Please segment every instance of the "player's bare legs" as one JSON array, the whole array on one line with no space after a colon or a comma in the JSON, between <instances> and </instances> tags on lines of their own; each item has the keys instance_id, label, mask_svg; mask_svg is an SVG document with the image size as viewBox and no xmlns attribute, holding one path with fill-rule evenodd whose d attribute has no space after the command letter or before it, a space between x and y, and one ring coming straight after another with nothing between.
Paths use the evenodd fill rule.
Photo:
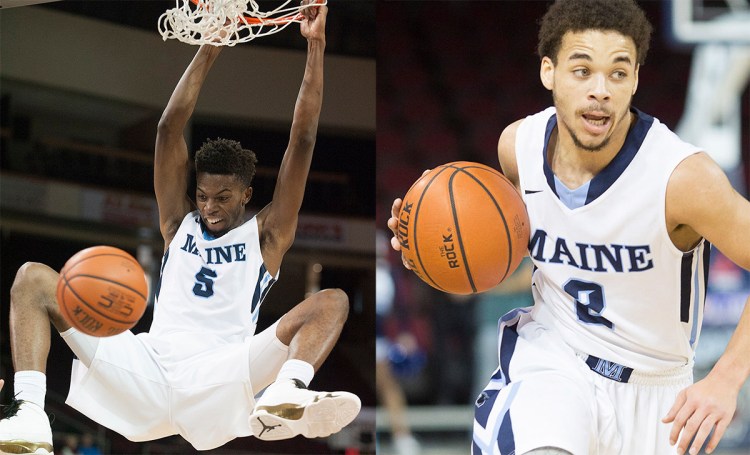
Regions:
<instances>
[{"instance_id":1,"label":"player's bare legs","mask_svg":"<svg viewBox=\"0 0 750 455\"><path fill-rule=\"evenodd\" d=\"M23 265L18 271L11 289L11 302L9 322L12 356L15 371L14 390L16 397L9 407L9 411L0 422L0 450L15 453L25 453L48 454L52 452L52 436L48 418L43 409L46 390L46 363L50 348L51 335L50 322L61 332L71 328L59 312L55 295L58 273L46 265L31 262Z\"/></svg>"},{"instance_id":2,"label":"player's bare legs","mask_svg":"<svg viewBox=\"0 0 750 455\"><path fill-rule=\"evenodd\" d=\"M344 292L339 289L326 289L315 294L301 302L286 314L280 321L276 332L277 338L289 347L289 358L302 360L312 365L316 372L332 350L339 337L340 333L347 318L349 307L348 298Z\"/></svg>"},{"instance_id":3,"label":"player's bare legs","mask_svg":"<svg viewBox=\"0 0 750 455\"><path fill-rule=\"evenodd\" d=\"M277 326L276 335L281 342L289 346L288 359L275 382L271 384L258 401L250 418L250 425L255 436L264 440L277 440L290 438L300 434L309 438L327 436L338 431L353 420L359 412L361 405L359 398L349 392L317 392L306 389L314 371L305 372L311 368L317 370L330 353L337 340L348 314L349 303L346 294L338 289L328 289L319 292L306 299L284 315ZM302 373L298 377L295 372Z\"/></svg>"},{"instance_id":4,"label":"player's bare legs","mask_svg":"<svg viewBox=\"0 0 750 455\"><path fill-rule=\"evenodd\" d=\"M70 328L60 312L57 304L55 295L58 278L58 273L44 264L27 262L18 271L11 289L11 304L9 321L11 340L12 357L15 371L21 371L32 370L44 373L50 346L50 321L60 333Z\"/></svg>"}]
</instances>

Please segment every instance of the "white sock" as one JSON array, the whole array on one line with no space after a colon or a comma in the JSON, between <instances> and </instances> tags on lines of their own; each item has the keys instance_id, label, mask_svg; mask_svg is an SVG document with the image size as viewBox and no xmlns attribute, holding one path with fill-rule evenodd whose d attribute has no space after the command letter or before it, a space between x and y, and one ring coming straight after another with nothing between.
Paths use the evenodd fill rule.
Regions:
<instances>
[{"instance_id":1,"label":"white sock","mask_svg":"<svg viewBox=\"0 0 750 455\"><path fill-rule=\"evenodd\" d=\"M45 397L46 393L46 375L38 371L29 370L16 372L14 376L14 391L17 399L31 402L36 404L42 408L44 408Z\"/></svg>"},{"instance_id":2,"label":"white sock","mask_svg":"<svg viewBox=\"0 0 750 455\"><path fill-rule=\"evenodd\" d=\"M307 388L314 375L314 369L312 365L304 361L296 359L290 359L285 361L280 370L277 376L276 381L288 379L297 379L303 382Z\"/></svg>"}]
</instances>

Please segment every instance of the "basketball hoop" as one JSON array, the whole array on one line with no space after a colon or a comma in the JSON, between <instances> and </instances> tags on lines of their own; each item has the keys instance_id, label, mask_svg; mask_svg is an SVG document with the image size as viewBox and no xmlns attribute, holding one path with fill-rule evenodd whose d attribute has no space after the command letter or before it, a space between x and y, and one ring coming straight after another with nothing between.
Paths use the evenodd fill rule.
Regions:
<instances>
[{"instance_id":1,"label":"basketball hoop","mask_svg":"<svg viewBox=\"0 0 750 455\"><path fill-rule=\"evenodd\" d=\"M328 0L317 0L308 4L290 5L294 0L286 0L278 7L269 11L260 11L256 0L176 0L177 7L168 10L159 17L158 24L159 31L164 40L173 38L188 44L197 45L232 46L281 31L292 23L298 23L304 20L303 10L326 4Z\"/></svg>"}]
</instances>

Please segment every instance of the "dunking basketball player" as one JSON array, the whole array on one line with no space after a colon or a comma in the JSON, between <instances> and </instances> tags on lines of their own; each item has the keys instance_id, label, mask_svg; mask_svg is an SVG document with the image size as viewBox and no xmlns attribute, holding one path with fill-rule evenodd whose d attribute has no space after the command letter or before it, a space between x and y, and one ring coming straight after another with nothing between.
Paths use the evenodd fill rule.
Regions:
<instances>
[{"instance_id":1,"label":"dunking basketball player","mask_svg":"<svg viewBox=\"0 0 750 455\"><path fill-rule=\"evenodd\" d=\"M43 264L26 263L19 271L13 286L10 321L17 401L12 414L0 422L0 449L24 453L52 453L50 423L44 411L45 365L50 343L50 320L76 355L68 403L92 419L137 442L179 434L198 449L213 449L236 437L251 435L268 441L289 438L299 434L309 437L329 436L353 420L360 408L360 400L348 392L318 393L306 387L335 344L348 314L348 299L341 290L323 290L297 305L269 328L254 336L261 301L278 277L283 256L292 244L313 152L322 100L326 6L307 9L300 29L309 44L303 81L296 103L288 147L282 161L272 201L247 222L244 218L245 206L251 198L256 156L237 142L223 139L209 140L197 151L195 161L197 182L195 210L186 194L190 162L183 131L194 109L200 89L222 47L202 46L180 79L159 122L155 151L155 189L165 250L156 290L157 302L151 331L136 336L129 331L110 338L92 338L71 328L59 313L54 295L58 273ZM268 385L264 394L255 403L254 396Z\"/></svg>"},{"instance_id":2,"label":"dunking basketball player","mask_svg":"<svg viewBox=\"0 0 750 455\"><path fill-rule=\"evenodd\" d=\"M499 136L498 151L501 167L523 196L531 220L530 256L535 266L532 283L535 306L516 310L501 318L499 332L499 367L476 401L472 450L474 454L663 454L688 451L695 455L713 430L705 449L710 453L717 445L734 414L739 390L750 373L750 304L746 308L725 351L707 377L692 385L693 357L701 326L710 242L739 265L750 270L750 203L737 193L716 163L702 150L682 141L655 118L630 106L650 42L651 25L633 0L558 0L543 18L539 35L540 74L543 85L553 93L554 106L512 124ZM395 230L400 199L395 201L389 227Z\"/></svg>"}]
</instances>

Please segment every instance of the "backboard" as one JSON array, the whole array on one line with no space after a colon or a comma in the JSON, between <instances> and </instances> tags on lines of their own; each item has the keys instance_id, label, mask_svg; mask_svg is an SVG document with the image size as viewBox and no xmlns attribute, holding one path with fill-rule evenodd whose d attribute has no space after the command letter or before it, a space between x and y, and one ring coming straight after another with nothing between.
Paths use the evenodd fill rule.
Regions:
<instances>
[{"instance_id":1,"label":"backboard","mask_svg":"<svg viewBox=\"0 0 750 455\"><path fill-rule=\"evenodd\" d=\"M674 39L678 42L689 44L716 42L750 43L750 0L671 0L669 7L669 14L671 30Z\"/></svg>"}]
</instances>

